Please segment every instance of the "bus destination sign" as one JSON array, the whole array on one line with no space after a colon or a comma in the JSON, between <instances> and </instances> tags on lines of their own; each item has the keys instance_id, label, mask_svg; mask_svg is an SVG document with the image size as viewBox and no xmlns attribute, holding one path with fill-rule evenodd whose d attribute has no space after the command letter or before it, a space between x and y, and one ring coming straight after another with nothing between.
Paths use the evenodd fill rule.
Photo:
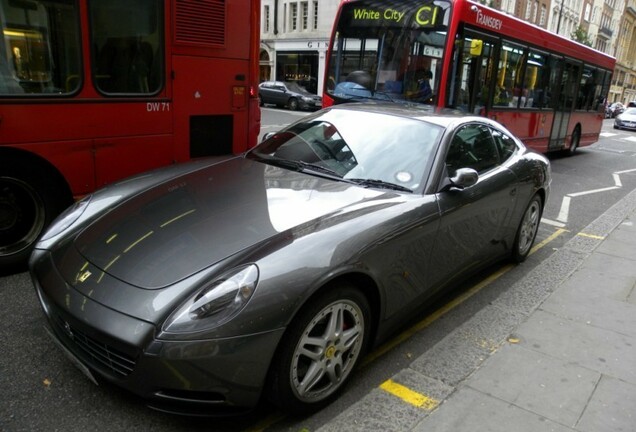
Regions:
<instances>
[{"instance_id":1,"label":"bus destination sign","mask_svg":"<svg viewBox=\"0 0 636 432\"><path fill-rule=\"evenodd\" d=\"M403 26L408 24L409 18L415 26L427 28L438 26L443 19L443 12L440 7L428 4L417 7L413 9L403 10L399 10L395 8L352 8L351 25L356 26L376 26L380 25L387 26Z\"/></svg>"}]
</instances>

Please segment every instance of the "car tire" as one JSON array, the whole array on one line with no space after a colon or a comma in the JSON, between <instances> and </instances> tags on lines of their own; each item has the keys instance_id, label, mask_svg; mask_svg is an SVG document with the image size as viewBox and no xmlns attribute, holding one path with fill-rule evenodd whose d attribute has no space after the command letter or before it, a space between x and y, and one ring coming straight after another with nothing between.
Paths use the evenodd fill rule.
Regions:
<instances>
[{"instance_id":1,"label":"car tire","mask_svg":"<svg viewBox=\"0 0 636 432\"><path fill-rule=\"evenodd\" d=\"M72 203L72 201L64 199L55 183L47 180L47 176L37 172L31 164L25 161L14 160L9 163L0 165L0 224L0 273L15 271L26 269L26 265L31 252L37 240L44 230L62 210Z\"/></svg>"},{"instance_id":2,"label":"car tire","mask_svg":"<svg viewBox=\"0 0 636 432\"><path fill-rule=\"evenodd\" d=\"M295 98L290 98L288 102L288 108L293 111L294 111L298 110L299 106L299 103L297 99Z\"/></svg>"},{"instance_id":3,"label":"car tire","mask_svg":"<svg viewBox=\"0 0 636 432\"><path fill-rule=\"evenodd\" d=\"M614 125L613 127L614 129L618 129L620 128L616 125Z\"/></svg>"},{"instance_id":4,"label":"car tire","mask_svg":"<svg viewBox=\"0 0 636 432\"><path fill-rule=\"evenodd\" d=\"M517 230L512 250L512 258L513 262L520 263L525 261L530 252L538 231L543 209L543 199L536 193L530 201L525 210Z\"/></svg>"},{"instance_id":5,"label":"car tire","mask_svg":"<svg viewBox=\"0 0 636 432\"><path fill-rule=\"evenodd\" d=\"M344 386L366 349L370 332L371 318L370 307L367 299L361 291L347 284L339 284L330 289L319 297L311 300L301 309L288 327L272 363L269 380L269 399L285 411L296 414L303 414L320 409L335 399Z\"/></svg>"}]
</instances>

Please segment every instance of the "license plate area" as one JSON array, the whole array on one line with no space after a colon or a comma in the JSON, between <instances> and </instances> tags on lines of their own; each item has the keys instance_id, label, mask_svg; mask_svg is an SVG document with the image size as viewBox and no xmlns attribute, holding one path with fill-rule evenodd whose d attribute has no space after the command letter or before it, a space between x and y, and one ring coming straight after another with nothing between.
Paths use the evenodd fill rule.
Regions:
<instances>
[{"instance_id":1,"label":"license plate area","mask_svg":"<svg viewBox=\"0 0 636 432\"><path fill-rule=\"evenodd\" d=\"M59 341L48 327L45 328L48 334L56 345L64 354L72 364L76 367L93 383L98 386L99 385L92 372L69 350Z\"/></svg>"}]
</instances>

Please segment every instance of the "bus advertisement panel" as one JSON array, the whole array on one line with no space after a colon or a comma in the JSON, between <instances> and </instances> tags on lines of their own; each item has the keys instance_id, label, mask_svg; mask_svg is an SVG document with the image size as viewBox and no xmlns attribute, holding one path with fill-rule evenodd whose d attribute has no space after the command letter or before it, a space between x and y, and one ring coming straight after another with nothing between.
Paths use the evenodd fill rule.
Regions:
<instances>
[{"instance_id":1,"label":"bus advertisement panel","mask_svg":"<svg viewBox=\"0 0 636 432\"><path fill-rule=\"evenodd\" d=\"M583 45L551 33L539 27L470 0L343 0L337 15L328 53L323 100L323 106L350 101L379 100L400 103L418 104L437 110L448 109L490 117L500 122L529 146L541 152L561 150L573 152L580 146L592 144L598 140L604 116L604 107L615 62L614 58Z\"/></svg>"},{"instance_id":2,"label":"bus advertisement panel","mask_svg":"<svg viewBox=\"0 0 636 432\"><path fill-rule=\"evenodd\" d=\"M116 180L151 169L196 158L240 153L255 145L260 129L260 109L258 103L258 55L260 39L260 8L258 0L0 0L0 22L3 34L0 38L0 270L25 262L36 239L57 214L76 199Z\"/></svg>"}]
</instances>

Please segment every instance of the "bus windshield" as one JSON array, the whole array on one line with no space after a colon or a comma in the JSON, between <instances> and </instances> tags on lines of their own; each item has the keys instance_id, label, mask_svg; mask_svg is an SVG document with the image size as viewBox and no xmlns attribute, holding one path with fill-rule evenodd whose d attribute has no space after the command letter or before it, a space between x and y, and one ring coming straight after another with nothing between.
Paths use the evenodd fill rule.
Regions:
<instances>
[{"instance_id":1,"label":"bus windshield","mask_svg":"<svg viewBox=\"0 0 636 432\"><path fill-rule=\"evenodd\" d=\"M337 103L346 101L371 99L435 104L450 19L450 2L442 0L384 0L363 0L344 3L334 33L325 92Z\"/></svg>"}]
</instances>

